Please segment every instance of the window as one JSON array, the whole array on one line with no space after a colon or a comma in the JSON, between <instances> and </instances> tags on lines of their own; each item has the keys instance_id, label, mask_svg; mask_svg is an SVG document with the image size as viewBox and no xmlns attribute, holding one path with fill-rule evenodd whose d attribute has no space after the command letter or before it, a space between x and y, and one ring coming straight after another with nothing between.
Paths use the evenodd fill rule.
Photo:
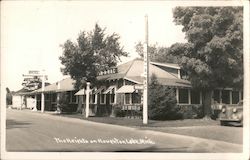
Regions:
<instances>
[{"instance_id":1,"label":"window","mask_svg":"<svg viewBox=\"0 0 250 160\"><path fill-rule=\"evenodd\" d=\"M135 104L140 104L141 102L141 96L137 93L132 93L132 103Z\"/></svg>"},{"instance_id":2,"label":"window","mask_svg":"<svg viewBox=\"0 0 250 160\"><path fill-rule=\"evenodd\" d=\"M213 97L214 101L217 101L217 103L220 103L220 90L214 90Z\"/></svg>"},{"instance_id":3,"label":"window","mask_svg":"<svg viewBox=\"0 0 250 160\"><path fill-rule=\"evenodd\" d=\"M129 93L125 93L125 104L131 104L131 100L130 102L131 98L131 94Z\"/></svg>"},{"instance_id":4,"label":"window","mask_svg":"<svg viewBox=\"0 0 250 160\"><path fill-rule=\"evenodd\" d=\"M179 103L188 104L188 89L179 89Z\"/></svg>"},{"instance_id":5,"label":"window","mask_svg":"<svg viewBox=\"0 0 250 160\"><path fill-rule=\"evenodd\" d=\"M105 104L105 94L100 94L100 104Z\"/></svg>"},{"instance_id":6,"label":"window","mask_svg":"<svg viewBox=\"0 0 250 160\"><path fill-rule=\"evenodd\" d=\"M230 101L229 90L223 90L222 93L222 103L229 104L230 104Z\"/></svg>"},{"instance_id":7,"label":"window","mask_svg":"<svg viewBox=\"0 0 250 160\"><path fill-rule=\"evenodd\" d=\"M237 104L239 101L239 92L237 91L232 91L232 104Z\"/></svg>"},{"instance_id":8,"label":"window","mask_svg":"<svg viewBox=\"0 0 250 160\"><path fill-rule=\"evenodd\" d=\"M191 104L200 104L200 92L198 91L193 91L192 89L191 94Z\"/></svg>"}]
</instances>

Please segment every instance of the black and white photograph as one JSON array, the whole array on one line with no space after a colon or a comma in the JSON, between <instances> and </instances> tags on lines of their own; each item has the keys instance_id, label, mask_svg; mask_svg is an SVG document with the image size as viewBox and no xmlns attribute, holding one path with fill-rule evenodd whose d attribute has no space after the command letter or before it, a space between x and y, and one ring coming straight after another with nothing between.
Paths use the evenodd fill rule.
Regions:
<instances>
[{"instance_id":1,"label":"black and white photograph","mask_svg":"<svg viewBox=\"0 0 250 160\"><path fill-rule=\"evenodd\" d=\"M1 159L138 159L206 159L245 160L249 159L249 111L250 101L249 84L250 68L249 39L249 2L242 0L236 1L132 1L92 1L88 0L80 1L51 1L41 0L21 1L3 0L1 4L1 138Z\"/></svg>"}]
</instances>

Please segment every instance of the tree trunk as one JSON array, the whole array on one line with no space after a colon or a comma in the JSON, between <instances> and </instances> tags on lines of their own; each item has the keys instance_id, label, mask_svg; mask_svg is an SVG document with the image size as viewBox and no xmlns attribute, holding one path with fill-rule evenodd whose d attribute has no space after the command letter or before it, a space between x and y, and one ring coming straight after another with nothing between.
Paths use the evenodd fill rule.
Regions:
<instances>
[{"instance_id":1,"label":"tree trunk","mask_svg":"<svg viewBox=\"0 0 250 160\"><path fill-rule=\"evenodd\" d=\"M203 103L204 113L204 118L207 119L211 119L212 112L210 111L212 111L211 108L211 102L212 94L212 90L206 90L204 93L204 99Z\"/></svg>"},{"instance_id":2,"label":"tree trunk","mask_svg":"<svg viewBox=\"0 0 250 160\"><path fill-rule=\"evenodd\" d=\"M79 97L78 105L76 113L82 113L83 107L83 96L82 95L80 96Z\"/></svg>"}]
</instances>

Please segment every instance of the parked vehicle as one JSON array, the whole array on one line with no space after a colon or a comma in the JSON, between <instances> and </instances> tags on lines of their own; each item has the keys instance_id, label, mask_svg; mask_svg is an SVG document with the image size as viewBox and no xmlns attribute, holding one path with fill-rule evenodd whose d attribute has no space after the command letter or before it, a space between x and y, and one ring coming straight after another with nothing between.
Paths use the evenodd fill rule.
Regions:
<instances>
[{"instance_id":1,"label":"parked vehicle","mask_svg":"<svg viewBox=\"0 0 250 160\"><path fill-rule=\"evenodd\" d=\"M229 124L234 125L243 126L243 101L241 101L237 104L233 105L223 105L221 111L220 116L219 114L220 124L223 125L227 125Z\"/></svg>"}]
</instances>

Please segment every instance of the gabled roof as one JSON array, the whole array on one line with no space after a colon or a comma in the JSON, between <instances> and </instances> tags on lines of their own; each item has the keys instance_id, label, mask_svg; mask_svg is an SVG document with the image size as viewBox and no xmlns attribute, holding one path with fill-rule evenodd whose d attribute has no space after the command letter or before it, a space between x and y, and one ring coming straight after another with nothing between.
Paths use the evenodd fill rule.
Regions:
<instances>
[{"instance_id":1,"label":"gabled roof","mask_svg":"<svg viewBox=\"0 0 250 160\"><path fill-rule=\"evenodd\" d=\"M69 77L70 78L66 78L58 82L56 82L52 84L47 86L44 88L44 92L57 92L70 91L75 90L74 87L74 85L75 81ZM31 93L41 93L42 91L41 87L40 89L34 91ZM59 84L60 87L58 89L58 87L57 83L58 84L59 82L60 86Z\"/></svg>"},{"instance_id":2,"label":"gabled roof","mask_svg":"<svg viewBox=\"0 0 250 160\"><path fill-rule=\"evenodd\" d=\"M98 76L97 75L97 80L110 80L123 78L127 75L126 74L132 65L134 61L134 60L127 62L123 64L117 66L117 73L104 75Z\"/></svg>"},{"instance_id":3,"label":"gabled roof","mask_svg":"<svg viewBox=\"0 0 250 160\"><path fill-rule=\"evenodd\" d=\"M176 69L180 69L180 66L178 64L172 63L165 63L153 62L149 62L154 65L167 67Z\"/></svg>"},{"instance_id":4,"label":"gabled roof","mask_svg":"<svg viewBox=\"0 0 250 160\"><path fill-rule=\"evenodd\" d=\"M141 76L143 72L143 60L138 58L123 64L117 66L117 73L111 74L102 75L97 77L97 80L103 80L101 81L109 80L122 79L126 79L133 82L138 84L142 84L143 82L143 77ZM181 79L159 67L160 66L168 67L174 69L179 69L179 66L176 64L172 64L168 63L166 64L162 63L150 62L149 67L149 72L150 76L153 74L155 74L160 84L165 85L172 86L187 87L191 87L191 85L189 81ZM44 92L59 92L70 91L75 90L74 85L75 81L69 77L64 79L60 81L47 86L44 88ZM41 88L32 92L27 92L30 94L34 94L43 92ZM60 84L59 86L58 88L58 83Z\"/></svg>"},{"instance_id":5,"label":"gabled roof","mask_svg":"<svg viewBox=\"0 0 250 160\"><path fill-rule=\"evenodd\" d=\"M113 74L102 75L97 77L98 80L108 80L121 79L125 79L133 82L138 84L142 84L143 82L143 76L142 78L143 70L143 60L138 58L118 66L117 67L118 72ZM176 64L151 62L149 64L149 75L152 76L152 74L155 74L160 84L165 85L172 86L187 87L191 87L191 83L189 81L181 79L177 77L173 74L166 71L159 67L160 66L166 67L178 70L180 67Z\"/></svg>"}]
</instances>

